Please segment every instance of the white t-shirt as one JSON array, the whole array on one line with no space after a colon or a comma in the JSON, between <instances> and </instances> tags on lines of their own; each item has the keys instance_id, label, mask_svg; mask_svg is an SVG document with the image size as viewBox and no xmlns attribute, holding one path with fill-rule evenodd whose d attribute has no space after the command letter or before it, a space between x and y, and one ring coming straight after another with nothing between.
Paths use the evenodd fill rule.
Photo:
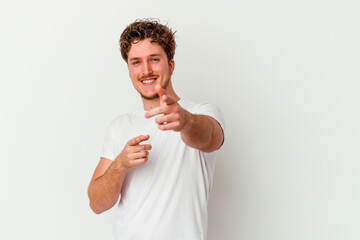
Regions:
<instances>
[{"instance_id":1,"label":"white t-shirt","mask_svg":"<svg viewBox=\"0 0 360 240\"><path fill-rule=\"evenodd\" d=\"M140 108L132 113L119 116L112 121L104 142L103 152L101 156L111 160L115 159L129 140L140 135L150 135L150 139L143 143L148 143L152 145L147 162L128 170L123 184L115 221L114 240L205 240L207 231L207 203L212 185L216 151L211 153L206 153L190 147L183 142L179 132L159 130L155 121L156 116L149 119L144 118L145 112L144 108ZM215 118L224 130L224 121L221 112L215 105L207 103L196 104L186 100L179 100L179 104L190 113L206 115Z\"/></svg>"}]
</instances>

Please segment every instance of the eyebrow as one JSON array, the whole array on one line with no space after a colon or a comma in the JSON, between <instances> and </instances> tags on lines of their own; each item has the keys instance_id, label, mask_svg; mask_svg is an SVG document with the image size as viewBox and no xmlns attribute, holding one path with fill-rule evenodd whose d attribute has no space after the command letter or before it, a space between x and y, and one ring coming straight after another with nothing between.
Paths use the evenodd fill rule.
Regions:
<instances>
[{"instance_id":1,"label":"eyebrow","mask_svg":"<svg viewBox=\"0 0 360 240\"><path fill-rule=\"evenodd\" d=\"M149 55L151 57L157 57L162 55L158 53L154 53ZM128 60L130 61L138 60L141 58L137 57L133 57Z\"/></svg>"},{"instance_id":2,"label":"eyebrow","mask_svg":"<svg viewBox=\"0 0 360 240\"><path fill-rule=\"evenodd\" d=\"M134 58L130 58L129 61L138 60L140 58L136 57L132 57Z\"/></svg>"}]
</instances>

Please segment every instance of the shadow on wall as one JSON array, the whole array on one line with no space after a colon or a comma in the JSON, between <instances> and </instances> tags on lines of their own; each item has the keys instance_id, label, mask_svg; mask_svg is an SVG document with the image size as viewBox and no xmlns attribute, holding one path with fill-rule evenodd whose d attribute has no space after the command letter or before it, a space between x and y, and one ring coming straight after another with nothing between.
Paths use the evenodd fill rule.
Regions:
<instances>
[{"instance_id":1,"label":"shadow on wall","mask_svg":"<svg viewBox=\"0 0 360 240\"><path fill-rule=\"evenodd\" d=\"M227 239L233 239L235 230L242 227L238 222L230 221L239 217L240 211L241 202L240 201L240 190L237 181L240 177L235 174L240 172L236 167L240 165L232 162L235 161L240 161L233 155L237 153L231 150L230 145L225 141L224 145L219 152L217 158L213 182L213 186L209 201L208 208L209 219L208 226L208 240Z\"/></svg>"}]
</instances>

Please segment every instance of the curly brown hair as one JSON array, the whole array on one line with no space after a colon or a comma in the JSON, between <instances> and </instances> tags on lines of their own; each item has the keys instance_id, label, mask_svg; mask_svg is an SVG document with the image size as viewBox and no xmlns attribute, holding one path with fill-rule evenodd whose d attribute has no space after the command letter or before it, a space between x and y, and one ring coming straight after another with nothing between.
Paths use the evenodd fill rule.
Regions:
<instances>
[{"instance_id":1,"label":"curly brown hair","mask_svg":"<svg viewBox=\"0 0 360 240\"><path fill-rule=\"evenodd\" d=\"M164 50L167 55L168 61L172 60L175 53L176 43L174 37L175 32L171 29L165 25L160 24L158 20L154 19L137 19L136 21L127 26L121 35L119 43L120 47L121 54L126 63L128 60L128 54L130 50L132 43L136 43L147 38L151 39L152 43L160 45Z\"/></svg>"}]
</instances>

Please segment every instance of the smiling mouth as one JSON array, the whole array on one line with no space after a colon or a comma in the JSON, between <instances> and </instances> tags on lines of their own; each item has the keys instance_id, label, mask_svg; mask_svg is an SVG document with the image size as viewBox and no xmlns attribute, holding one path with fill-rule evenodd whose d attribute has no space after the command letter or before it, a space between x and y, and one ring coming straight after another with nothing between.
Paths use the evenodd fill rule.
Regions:
<instances>
[{"instance_id":1,"label":"smiling mouth","mask_svg":"<svg viewBox=\"0 0 360 240\"><path fill-rule=\"evenodd\" d=\"M154 82L155 82L156 78L152 78L150 79L145 79L140 81L144 84L150 84Z\"/></svg>"},{"instance_id":2,"label":"smiling mouth","mask_svg":"<svg viewBox=\"0 0 360 240\"><path fill-rule=\"evenodd\" d=\"M145 86L149 86L153 84L157 79L157 77L155 76L150 76L152 77L147 77L140 80L141 83Z\"/></svg>"}]
</instances>

